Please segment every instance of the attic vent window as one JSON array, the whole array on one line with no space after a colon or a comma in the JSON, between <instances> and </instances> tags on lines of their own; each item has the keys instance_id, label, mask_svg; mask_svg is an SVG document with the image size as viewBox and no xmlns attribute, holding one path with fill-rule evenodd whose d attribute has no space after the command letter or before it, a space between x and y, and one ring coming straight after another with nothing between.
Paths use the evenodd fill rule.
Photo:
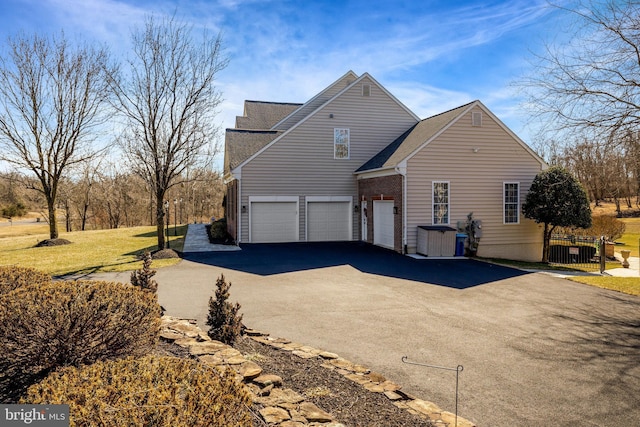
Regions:
<instances>
[{"instance_id":1,"label":"attic vent window","mask_svg":"<svg viewBox=\"0 0 640 427\"><path fill-rule=\"evenodd\" d=\"M472 112L472 126L477 127L481 127L482 125L482 112Z\"/></svg>"},{"instance_id":2,"label":"attic vent window","mask_svg":"<svg viewBox=\"0 0 640 427\"><path fill-rule=\"evenodd\" d=\"M363 84L362 87L362 96L365 97L369 97L371 92L371 85L367 84Z\"/></svg>"}]
</instances>

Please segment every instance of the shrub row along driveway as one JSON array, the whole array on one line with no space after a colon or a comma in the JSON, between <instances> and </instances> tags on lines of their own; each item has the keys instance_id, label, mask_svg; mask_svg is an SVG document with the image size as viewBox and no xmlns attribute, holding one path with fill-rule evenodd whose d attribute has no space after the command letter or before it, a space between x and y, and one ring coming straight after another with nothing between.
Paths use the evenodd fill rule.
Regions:
<instances>
[{"instance_id":1,"label":"shrub row along driveway","mask_svg":"<svg viewBox=\"0 0 640 427\"><path fill-rule=\"evenodd\" d=\"M330 244L244 245L240 252L189 254L181 264L158 271L160 301L171 315L196 318L204 326L208 297L213 293L215 278L222 272L233 283L230 300L241 302L245 325L336 353L354 362L361 363L403 385L405 391L454 411L455 373L402 364L401 359L405 355L414 361L453 367L462 364L459 413L483 427L520 426L637 426L640 419L640 299L540 274L531 274L470 260L415 260L363 244Z\"/></svg>"}]
</instances>

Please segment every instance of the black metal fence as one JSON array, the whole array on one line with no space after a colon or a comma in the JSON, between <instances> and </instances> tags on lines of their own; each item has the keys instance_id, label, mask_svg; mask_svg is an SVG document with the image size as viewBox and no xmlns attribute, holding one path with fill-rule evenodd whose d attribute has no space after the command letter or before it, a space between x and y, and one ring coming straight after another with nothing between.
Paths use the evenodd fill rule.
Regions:
<instances>
[{"instance_id":1,"label":"black metal fence","mask_svg":"<svg viewBox=\"0 0 640 427\"><path fill-rule=\"evenodd\" d=\"M595 237L574 236L560 235L552 235L550 242L549 253L549 262L554 264L565 265L568 267L573 267L601 272L604 271L605 253L606 247L603 239Z\"/></svg>"}]
</instances>

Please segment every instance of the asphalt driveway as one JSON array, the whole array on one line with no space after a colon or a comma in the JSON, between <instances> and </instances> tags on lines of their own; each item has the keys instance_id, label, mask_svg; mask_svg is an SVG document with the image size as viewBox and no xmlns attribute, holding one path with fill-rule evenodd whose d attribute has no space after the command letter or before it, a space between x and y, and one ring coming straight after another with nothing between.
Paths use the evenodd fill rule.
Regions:
<instances>
[{"instance_id":1,"label":"asphalt driveway","mask_svg":"<svg viewBox=\"0 0 640 427\"><path fill-rule=\"evenodd\" d=\"M364 244L330 244L244 245L241 252L190 253L178 266L158 270L159 297L168 314L198 319L204 326L208 299L213 293L215 278L222 273L232 282L231 300L241 303L245 325L336 353L350 360L361 363L403 385L405 391L434 402L448 410L454 411L455 373L402 364L402 355L415 361L444 366L462 365L459 414L483 427L523 426L640 426L640 298L595 288L540 274L531 274L470 260L416 260Z\"/></svg>"}]
</instances>

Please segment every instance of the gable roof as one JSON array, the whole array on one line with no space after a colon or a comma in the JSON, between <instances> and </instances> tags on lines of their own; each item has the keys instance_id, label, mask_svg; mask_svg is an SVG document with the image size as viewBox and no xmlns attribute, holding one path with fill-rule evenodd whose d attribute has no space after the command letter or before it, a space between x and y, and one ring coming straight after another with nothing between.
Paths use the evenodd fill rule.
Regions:
<instances>
[{"instance_id":1,"label":"gable roof","mask_svg":"<svg viewBox=\"0 0 640 427\"><path fill-rule=\"evenodd\" d=\"M274 125L289 115L304 104L298 103L287 103L259 101L245 100L244 105L244 111L243 116L237 116L235 128L240 129L269 130Z\"/></svg>"},{"instance_id":2,"label":"gable roof","mask_svg":"<svg viewBox=\"0 0 640 427\"><path fill-rule=\"evenodd\" d=\"M239 165L256 152L267 145L281 134L281 131L265 130L226 129L225 138L225 145L224 168L225 173L230 171Z\"/></svg>"},{"instance_id":3,"label":"gable roof","mask_svg":"<svg viewBox=\"0 0 640 427\"><path fill-rule=\"evenodd\" d=\"M367 73L365 73L354 81L349 80L347 86L340 90L327 100L324 100L324 97L330 89L339 88L344 79L349 79L355 75L351 70L343 76L318 95L317 95L282 121L275 125L271 130L278 133L273 139L257 149L255 152L247 157L239 163L234 165L230 162L228 163L231 167L227 170L226 153L225 154L225 171L230 173L233 168L240 167L254 158L285 135L302 124L313 116L320 110L339 97L355 85L359 84L363 79L368 78L395 102L416 120L420 120L417 116L394 96L390 93L372 77ZM306 111L311 106L316 108L300 119L296 118L297 121L290 127L285 130L280 128L280 124L298 115L301 111ZM323 100L323 102L319 102L318 100ZM234 129L226 129L228 131ZM234 141L230 141L232 145Z\"/></svg>"},{"instance_id":4,"label":"gable roof","mask_svg":"<svg viewBox=\"0 0 640 427\"><path fill-rule=\"evenodd\" d=\"M507 127L489 110L478 100L472 102L425 119L415 125L355 171L356 174L374 170L395 168L402 162L411 157L457 121L469 111L475 107L479 107L501 126L512 138L526 149L536 160L545 165L544 160L539 156L535 152Z\"/></svg>"}]
</instances>

